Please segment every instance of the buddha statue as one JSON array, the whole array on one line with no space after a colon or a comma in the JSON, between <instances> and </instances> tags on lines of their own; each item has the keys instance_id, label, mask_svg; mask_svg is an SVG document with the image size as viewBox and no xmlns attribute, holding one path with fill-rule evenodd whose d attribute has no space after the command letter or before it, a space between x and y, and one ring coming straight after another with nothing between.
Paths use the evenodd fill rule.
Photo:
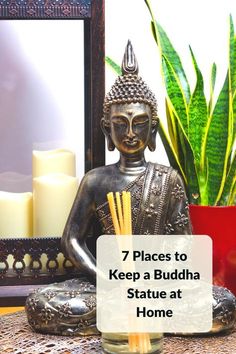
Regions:
<instances>
[{"instance_id":1,"label":"buddha statue","mask_svg":"<svg viewBox=\"0 0 236 354\"><path fill-rule=\"evenodd\" d=\"M191 226L188 209L188 204L183 183L181 177L172 167L168 167L154 163L146 162L144 152L147 147L153 152L156 147L156 137L158 126L157 106L155 97L138 73L138 65L130 42L128 41L122 65L122 75L118 77L104 101L103 116L101 120L101 127L106 137L109 151L116 149L120 152L120 158L118 162L111 165L99 167L88 172L84 177L81 183L66 225L62 239L62 246L67 256L76 267L86 276L82 279L72 279L60 284L52 284L29 295L26 304L26 310L29 322L36 331L66 335L85 335L97 333L96 324L96 290L95 286L96 276L96 261L86 244L87 239L91 225L94 219L99 221L102 229L101 234L115 234L107 200L107 193L119 191L130 191L132 201L132 216L133 234L155 235L162 234L168 235L175 234L191 234ZM216 332L225 329L231 328L235 320L235 312L236 306L235 297L226 289L214 286L213 295L213 304L214 320L212 332Z\"/></svg>"}]
</instances>

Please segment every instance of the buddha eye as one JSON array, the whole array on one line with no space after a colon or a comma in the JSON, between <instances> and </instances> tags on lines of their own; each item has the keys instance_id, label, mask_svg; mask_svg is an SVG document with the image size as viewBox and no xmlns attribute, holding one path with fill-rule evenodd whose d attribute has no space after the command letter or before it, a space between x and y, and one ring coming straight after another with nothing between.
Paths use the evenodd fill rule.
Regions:
<instances>
[{"instance_id":1,"label":"buddha eye","mask_svg":"<svg viewBox=\"0 0 236 354\"><path fill-rule=\"evenodd\" d=\"M112 117L112 123L116 125L122 126L126 126L127 125L126 121L123 117L115 116L117 117Z\"/></svg>"},{"instance_id":2,"label":"buddha eye","mask_svg":"<svg viewBox=\"0 0 236 354\"><path fill-rule=\"evenodd\" d=\"M146 115L142 115L144 116L135 117L133 121L133 125L136 126L141 126L147 124L149 121L149 117Z\"/></svg>"}]
</instances>

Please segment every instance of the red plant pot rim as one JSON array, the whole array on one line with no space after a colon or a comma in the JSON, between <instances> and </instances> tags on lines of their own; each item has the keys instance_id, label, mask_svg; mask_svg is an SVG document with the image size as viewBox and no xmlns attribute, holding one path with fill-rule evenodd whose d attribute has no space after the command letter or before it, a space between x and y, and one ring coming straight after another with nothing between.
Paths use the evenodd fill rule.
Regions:
<instances>
[{"instance_id":1,"label":"red plant pot rim","mask_svg":"<svg viewBox=\"0 0 236 354\"><path fill-rule=\"evenodd\" d=\"M234 206L209 206L201 205L189 204L189 207L192 208L207 208L222 209L226 209L224 208L231 209L236 208L235 204Z\"/></svg>"}]
</instances>

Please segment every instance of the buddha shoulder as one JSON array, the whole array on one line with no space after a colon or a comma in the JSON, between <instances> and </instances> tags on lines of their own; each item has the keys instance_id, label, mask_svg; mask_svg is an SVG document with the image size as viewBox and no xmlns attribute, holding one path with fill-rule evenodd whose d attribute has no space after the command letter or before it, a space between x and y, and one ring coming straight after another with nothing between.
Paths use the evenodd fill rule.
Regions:
<instances>
[{"instance_id":1,"label":"buddha shoulder","mask_svg":"<svg viewBox=\"0 0 236 354\"><path fill-rule=\"evenodd\" d=\"M157 175L161 176L164 175L176 175L177 173L178 172L171 167L172 166L167 166L156 163L150 163L153 165L154 169L157 174Z\"/></svg>"},{"instance_id":2,"label":"buddha shoulder","mask_svg":"<svg viewBox=\"0 0 236 354\"><path fill-rule=\"evenodd\" d=\"M91 189L89 188L97 187L102 184L109 180L114 176L116 169L115 164L111 165L110 165L98 167L91 170L86 173L81 182L82 186Z\"/></svg>"},{"instance_id":3,"label":"buddha shoulder","mask_svg":"<svg viewBox=\"0 0 236 354\"><path fill-rule=\"evenodd\" d=\"M152 163L155 171L156 176L157 176L164 179L169 185L173 185L173 186L177 184L182 186L184 185L183 180L178 171L173 168L174 167L162 165L157 163ZM164 178L165 177L167 178Z\"/></svg>"}]
</instances>

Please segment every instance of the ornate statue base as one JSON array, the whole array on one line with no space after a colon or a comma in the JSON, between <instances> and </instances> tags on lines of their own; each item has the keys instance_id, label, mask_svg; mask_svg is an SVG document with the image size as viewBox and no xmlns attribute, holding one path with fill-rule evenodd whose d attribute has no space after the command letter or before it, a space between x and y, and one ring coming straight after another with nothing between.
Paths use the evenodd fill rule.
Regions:
<instances>
[{"instance_id":1,"label":"ornate statue base","mask_svg":"<svg viewBox=\"0 0 236 354\"><path fill-rule=\"evenodd\" d=\"M96 287L84 278L82 279L72 279L59 284L57 283L47 286L30 294L26 302L26 311L29 323L35 331L52 334L65 335L70 336L98 334L99 333L96 327ZM236 298L228 289L221 287L213 286L213 323L212 328L209 334L217 333L231 329L234 325L236 318Z\"/></svg>"},{"instance_id":2,"label":"ornate statue base","mask_svg":"<svg viewBox=\"0 0 236 354\"><path fill-rule=\"evenodd\" d=\"M55 283L33 292L28 296L25 307L29 323L34 330L39 332L71 336L82 335L93 335L99 333L96 327L96 290L94 285L82 278L78 279L73 279L60 283Z\"/></svg>"}]
</instances>

